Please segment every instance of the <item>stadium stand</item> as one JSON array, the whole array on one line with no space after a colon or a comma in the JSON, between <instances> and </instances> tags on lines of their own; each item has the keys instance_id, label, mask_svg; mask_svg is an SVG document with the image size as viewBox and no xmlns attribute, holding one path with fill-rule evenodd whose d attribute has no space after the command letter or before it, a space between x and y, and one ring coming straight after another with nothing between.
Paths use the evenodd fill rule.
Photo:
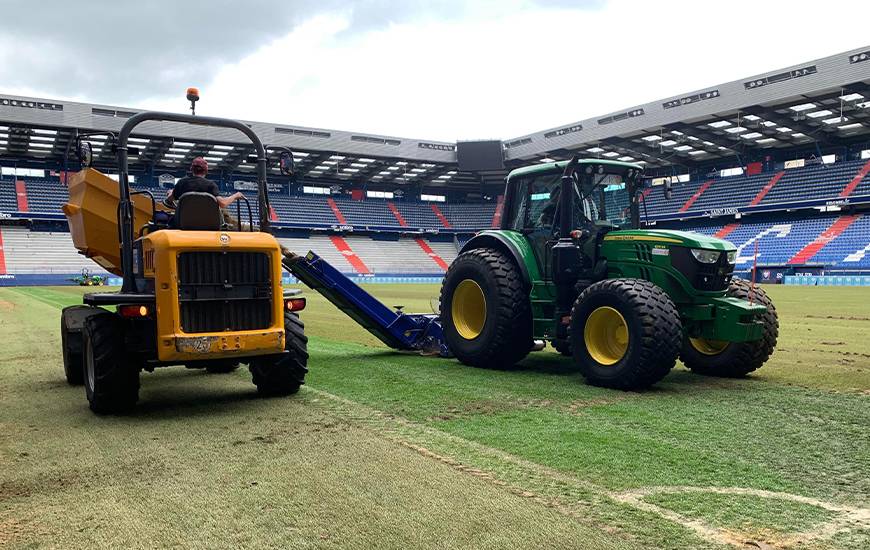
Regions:
<instances>
[{"instance_id":1,"label":"stadium stand","mask_svg":"<svg viewBox=\"0 0 870 550\"><path fill-rule=\"evenodd\" d=\"M669 199L656 184L642 190L641 222L658 227L694 230L732 241L740 249L738 270L746 272L757 258L759 266L784 266L798 273L861 274L870 285L870 63L864 63L866 50L841 53L793 67L709 87L708 91L667 98L503 141L504 170L461 170L456 144L383 136L364 137L337 130L301 130L260 121L248 124L273 145L291 147L296 164L295 178L270 177L270 218L280 240L297 253L313 249L347 273L365 277L382 273L440 275L473 232L501 226L503 178L511 169L535 163L569 159L573 154L642 164L650 184L680 174ZM67 200L67 190L54 174L70 168L61 153L79 130L95 136L117 127L120 117L138 109L21 98L0 105L0 240L6 234L5 258L0 257L0 273L49 273L57 269L72 273L96 266L74 253L60 208ZM214 177L227 193L243 188L255 221L258 207L247 143L194 129L181 141L169 127L130 137L140 154L130 161L136 189L150 189L159 201L166 193L165 185L182 175L194 156L207 153ZM94 137L97 168L112 173L115 163L108 138ZM627 213L626 194L605 192L608 213ZM26 245L32 246L46 261L28 259ZM40 252L47 246L56 256Z\"/></svg>"},{"instance_id":2,"label":"stadium stand","mask_svg":"<svg viewBox=\"0 0 870 550\"><path fill-rule=\"evenodd\" d=\"M677 217L682 213L702 212L718 209L782 205L799 201L825 200L870 195L870 161L862 160L849 161L767 172L750 176L735 176L682 183L673 185L673 197L669 200L665 199L663 193L651 192L645 201L650 217Z\"/></svg>"},{"instance_id":3,"label":"stadium stand","mask_svg":"<svg viewBox=\"0 0 870 550\"><path fill-rule=\"evenodd\" d=\"M757 261L759 265L823 265L829 269L850 271L870 269L870 253L867 249L870 244L870 215L856 215L834 216L830 215L788 219L772 217L765 220L721 225L688 226L682 225L675 226L682 229L720 237L730 241L738 247L737 269L745 271L750 269L755 258L755 243L758 242L758 254Z\"/></svg>"},{"instance_id":4,"label":"stadium stand","mask_svg":"<svg viewBox=\"0 0 870 550\"><path fill-rule=\"evenodd\" d=\"M79 254L73 245L68 233L63 233L32 231L24 227L10 226L1 226L2 236L3 253L5 260L6 272L13 274L31 274L54 273L70 274L86 269L100 271L92 261Z\"/></svg>"},{"instance_id":5,"label":"stadium stand","mask_svg":"<svg viewBox=\"0 0 870 550\"><path fill-rule=\"evenodd\" d=\"M824 265L829 270L860 271L870 269L870 215L810 215L785 219L772 214L762 218L707 224L672 221L694 212L772 204L788 204L812 198L833 199L870 194L870 161L860 160L771 171L753 175L708 179L675 185L669 201L655 187L644 193L648 216L664 224L724 238L738 246L738 270L748 270L753 263L755 242L759 243L758 265ZM497 224L499 203L459 204L377 199L354 200L346 196L283 195L270 193L276 227L323 229L351 226L357 231L376 231L396 234L407 231L451 231L459 233L455 242L434 242L410 238L374 239L368 236L312 235L308 237L281 237L281 241L292 250L303 252L312 249L350 274L442 274L470 233ZM7 273L72 273L95 266L76 253L66 233L45 233L20 227L3 227L3 233ZM0 183L0 213L61 218L60 208L67 200L67 188L56 178L5 177ZM257 216L256 194L246 192L255 220ZM161 198L165 189L143 187ZM612 203L607 209L625 209L629 205ZM25 202L27 212L20 211Z\"/></svg>"},{"instance_id":6,"label":"stadium stand","mask_svg":"<svg viewBox=\"0 0 870 550\"><path fill-rule=\"evenodd\" d=\"M377 240L364 236L351 236L339 237L323 235L312 235L308 237L277 237L280 243L302 255L311 249L344 272L350 274L381 275L415 275L438 276L444 273L448 264L455 258L458 248L454 242L435 242L418 239L403 238L392 240ZM12 274L66 274L73 275L85 268L97 273L102 271L90 260L79 254L73 246L68 233L35 231L19 226L0 226L0 241L5 262L5 272ZM360 262L362 267L354 262L353 258Z\"/></svg>"},{"instance_id":7,"label":"stadium stand","mask_svg":"<svg viewBox=\"0 0 870 550\"><path fill-rule=\"evenodd\" d=\"M368 199L359 201L343 196L327 197L270 193L270 201L277 217L277 226L324 228L340 225L349 225L363 229L368 228L382 230L452 230L472 232L491 226L497 203L465 204L449 204L439 207L433 203L414 201L395 202L382 199ZM58 178L17 178L25 184L30 213L61 216L61 206L68 201L67 189ZM0 183L0 212L19 213L16 197L15 181L5 180ZM151 191L159 201L167 193L165 189L136 185L134 189ZM258 213L256 193L243 192L251 205L253 217L257 219ZM394 207L406 225L401 223L389 206Z\"/></svg>"}]
</instances>

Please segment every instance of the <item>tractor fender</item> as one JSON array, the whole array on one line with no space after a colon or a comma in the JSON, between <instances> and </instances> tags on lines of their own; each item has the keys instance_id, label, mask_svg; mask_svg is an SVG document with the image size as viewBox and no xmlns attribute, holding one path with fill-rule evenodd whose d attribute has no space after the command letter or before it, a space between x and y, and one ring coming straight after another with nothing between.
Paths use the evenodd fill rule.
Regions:
<instances>
[{"instance_id":1,"label":"tractor fender","mask_svg":"<svg viewBox=\"0 0 870 550\"><path fill-rule=\"evenodd\" d=\"M465 243L459 251L459 254L475 249L486 248L496 249L509 256L518 267L521 273L523 282L526 288L531 288L532 282L531 276L528 269L527 260L515 242L501 231L492 231L479 233ZM529 258L534 262L534 258L532 254ZM527 250L526 253L531 254L531 250Z\"/></svg>"}]
</instances>

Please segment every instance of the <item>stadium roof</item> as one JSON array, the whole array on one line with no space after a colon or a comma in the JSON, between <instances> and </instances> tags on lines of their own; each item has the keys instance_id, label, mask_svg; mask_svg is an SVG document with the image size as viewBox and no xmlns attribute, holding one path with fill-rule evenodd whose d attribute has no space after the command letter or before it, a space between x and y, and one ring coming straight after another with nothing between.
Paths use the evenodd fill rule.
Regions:
<instances>
[{"instance_id":1,"label":"stadium roof","mask_svg":"<svg viewBox=\"0 0 870 550\"><path fill-rule=\"evenodd\" d=\"M816 143L821 146L841 145L870 136L870 47L868 47L682 94L509 140L505 144L509 159L525 161L568 157L576 151L585 151L592 155L643 162L650 166L693 165L758 149L786 148Z\"/></svg>"},{"instance_id":2,"label":"stadium roof","mask_svg":"<svg viewBox=\"0 0 870 550\"><path fill-rule=\"evenodd\" d=\"M563 159L580 150L591 156L644 163L653 167L680 165L689 167L758 150L788 148L803 145L838 146L870 138L870 47L868 47L675 96L504 141L508 166ZM458 186L480 183L480 174L458 172L455 143L259 122L245 122L268 144L293 148L301 175L307 180L369 181L396 185ZM60 161L73 130L116 132L137 109L7 95L0 95L0 159ZM130 145L138 149L130 164L169 170L185 168L194 156L203 156L221 171L253 172L253 164L245 162L253 150L236 131L178 124L149 122L139 127ZM93 139L98 164L112 164L111 143L105 137Z\"/></svg>"}]
</instances>

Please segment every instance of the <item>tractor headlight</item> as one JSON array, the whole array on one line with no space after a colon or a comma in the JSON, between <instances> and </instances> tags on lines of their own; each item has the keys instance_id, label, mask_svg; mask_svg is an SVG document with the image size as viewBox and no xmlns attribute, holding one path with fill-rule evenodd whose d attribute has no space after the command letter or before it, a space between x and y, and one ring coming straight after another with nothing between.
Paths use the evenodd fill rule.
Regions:
<instances>
[{"instance_id":1,"label":"tractor headlight","mask_svg":"<svg viewBox=\"0 0 870 550\"><path fill-rule=\"evenodd\" d=\"M696 260L701 263L708 264L713 264L719 261L720 256L721 252L716 250L696 249L691 249L691 251Z\"/></svg>"},{"instance_id":2,"label":"tractor headlight","mask_svg":"<svg viewBox=\"0 0 870 550\"><path fill-rule=\"evenodd\" d=\"M736 250L732 251L727 252L727 259L728 263L733 265L736 264L737 252Z\"/></svg>"}]
</instances>

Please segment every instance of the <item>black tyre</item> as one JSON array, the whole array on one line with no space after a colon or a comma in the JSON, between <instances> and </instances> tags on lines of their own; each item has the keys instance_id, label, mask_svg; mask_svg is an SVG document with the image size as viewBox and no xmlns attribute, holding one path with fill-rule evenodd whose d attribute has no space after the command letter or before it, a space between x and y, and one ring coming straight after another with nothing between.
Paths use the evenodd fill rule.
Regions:
<instances>
[{"instance_id":1,"label":"black tyre","mask_svg":"<svg viewBox=\"0 0 870 550\"><path fill-rule=\"evenodd\" d=\"M249 365L254 383L257 387L258 393L265 396L278 396L296 393L304 382L304 378L308 371L307 366L308 355L307 348L307 337L304 333L304 324L296 313L285 312L285 353L280 355L265 356L253 358Z\"/></svg>"},{"instance_id":2,"label":"black tyre","mask_svg":"<svg viewBox=\"0 0 870 550\"><path fill-rule=\"evenodd\" d=\"M690 338L686 338L683 344L680 358L687 367L696 373L705 375L736 378L745 376L761 367L768 359L774 351L778 336L778 317L774 305L764 290L758 285L752 290L750 282L740 279L733 279L726 295L748 301L751 293L754 302L767 307L767 311L761 317L763 324L762 337L758 340L750 342L729 342Z\"/></svg>"},{"instance_id":3,"label":"black tyre","mask_svg":"<svg viewBox=\"0 0 870 550\"><path fill-rule=\"evenodd\" d=\"M70 306L63 309L61 317L61 341L63 365L66 381L71 385L82 385L84 381L84 371L82 353L82 333L84 319L97 311L93 308L88 306Z\"/></svg>"},{"instance_id":4,"label":"black tyre","mask_svg":"<svg viewBox=\"0 0 870 550\"><path fill-rule=\"evenodd\" d=\"M93 412L103 414L124 412L132 408L138 400L139 380L139 366L126 360L124 349L124 338L122 322L118 316L105 310L100 310L85 319L83 334L83 357L86 395Z\"/></svg>"},{"instance_id":5,"label":"black tyre","mask_svg":"<svg viewBox=\"0 0 870 550\"><path fill-rule=\"evenodd\" d=\"M552 340L550 343L551 345L556 351L564 356L573 356L573 352L571 344L570 339L566 340Z\"/></svg>"},{"instance_id":6,"label":"black tyre","mask_svg":"<svg viewBox=\"0 0 870 550\"><path fill-rule=\"evenodd\" d=\"M593 385L628 390L643 389L661 380L674 367L682 341L682 327L678 311L669 296L659 287L648 281L636 279L611 279L595 283L582 292L575 302L571 318L571 343L575 362L588 383Z\"/></svg>"},{"instance_id":7,"label":"black tyre","mask_svg":"<svg viewBox=\"0 0 870 550\"><path fill-rule=\"evenodd\" d=\"M497 368L508 368L520 361L530 352L532 345L532 324L529 292L523 283L519 268L508 256L498 250L482 248L468 251L459 255L450 266L443 282L440 297L441 320L445 338L451 351L462 363L476 367Z\"/></svg>"}]
</instances>

